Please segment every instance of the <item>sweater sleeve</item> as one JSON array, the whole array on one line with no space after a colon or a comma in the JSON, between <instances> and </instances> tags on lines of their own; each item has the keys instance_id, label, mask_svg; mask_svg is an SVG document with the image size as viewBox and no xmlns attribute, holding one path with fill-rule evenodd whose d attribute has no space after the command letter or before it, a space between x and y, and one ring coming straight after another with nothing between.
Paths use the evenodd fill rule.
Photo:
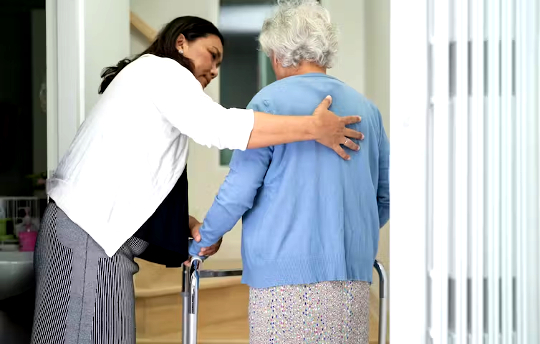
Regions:
<instances>
[{"instance_id":1,"label":"sweater sleeve","mask_svg":"<svg viewBox=\"0 0 540 344\"><path fill-rule=\"evenodd\" d=\"M151 84L148 88L155 105L165 118L169 120L173 126L199 144L211 147L246 150L254 123L254 110L242 109L227 109L214 101L203 90L200 84L190 71L173 60L165 58L157 58L155 63L151 64L154 69L150 73Z\"/></svg>"},{"instance_id":2,"label":"sweater sleeve","mask_svg":"<svg viewBox=\"0 0 540 344\"><path fill-rule=\"evenodd\" d=\"M243 151L235 151L230 164L230 171L220 189L219 192L206 216L200 229L201 240L198 244L192 240L189 250L190 255L196 255L200 252L201 248L210 246L214 244L225 234L232 229L244 214L247 211L252 208L259 188L263 183L266 173L272 158L273 147L267 147L256 149L250 149ZM262 104L252 102L248 107L258 111L272 112Z\"/></svg>"},{"instance_id":3,"label":"sweater sleeve","mask_svg":"<svg viewBox=\"0 0 540 344\"><path fill-rule=\"evenodd\" d=\"M381 228L388 222L390 214L390 200L389 177L389 166L390 148L388 139L385 131L380 113L379 114L380 131L379 134L379 174L377 194L377 199L379 218L379 223Z\"/></svg>"}]
</instances>

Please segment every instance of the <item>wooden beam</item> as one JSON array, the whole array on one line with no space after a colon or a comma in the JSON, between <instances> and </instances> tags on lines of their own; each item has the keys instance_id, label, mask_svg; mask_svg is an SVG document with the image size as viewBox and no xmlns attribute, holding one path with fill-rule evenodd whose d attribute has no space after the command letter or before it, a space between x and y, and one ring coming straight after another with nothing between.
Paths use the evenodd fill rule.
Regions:
<instances>
[{"instance_id":1,"label":"wooden beam","mask_svg":"<svg viewBox=\"0 0 540 344\"><path fill-rule=\"evenodd\" d=\"M130 22L132 26L138 30L141 34L147 38L150 43L152 43L157 35L157 32L149 25L136 14L132 11L130 11Z\"/></svg>"}]
</instances>

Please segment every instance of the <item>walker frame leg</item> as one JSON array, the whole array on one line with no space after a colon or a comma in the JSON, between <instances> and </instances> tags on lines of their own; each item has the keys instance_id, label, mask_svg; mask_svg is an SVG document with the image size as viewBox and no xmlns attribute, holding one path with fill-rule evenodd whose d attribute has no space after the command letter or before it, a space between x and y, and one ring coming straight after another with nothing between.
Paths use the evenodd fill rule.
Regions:
<instances>
[{"instance_id":1,"label":"walker frame leg","mask_svg":"<svg viewBox=\"0 0 540 344\"><path fill-rule=\"evenodd\" d=\"M387 326L387 294L388 290L387 281L387 277L385 269L383 265L375 259L374 266L379 276L379 294L380 298L379 305L379 332L378 336L379 344L386 344Z\"/></svg>"},{"instance_id":2,"label":"walker frame leg","mask_svg":"<svg viewBox=\"0 0 540 344\"><path fill-rule=\"evenodd\" d=\"M199 271L201 263L201 259L193 259L189 268L184 266L183 269L183 285L182 289L183 307L182 330L182 344L197 344L197 332L198 310L199 286Z\"/></svg>"},{"instance_id":3,"label":"walker frame leg","mask_svg":"<svg viewBox=\"0 0 540 344\"><path fill-rule=\"evenodd\" d=\"M197 344L198 301L199 293L200 268L202 261L199 259L193 259L190 268L184 266L182 270L183 274L183 285L182 289L183 307L182 330L182 344ZM379 327L378 340L379 344L386 344L387 326L387 303L388 291L386 270L381 263L375 260L374 265L379 277L379 285L380 289L379 294L380 298L379 305ZM238 271L231 271L234 275L238 275Z\"/></svg>"}]
</instances>

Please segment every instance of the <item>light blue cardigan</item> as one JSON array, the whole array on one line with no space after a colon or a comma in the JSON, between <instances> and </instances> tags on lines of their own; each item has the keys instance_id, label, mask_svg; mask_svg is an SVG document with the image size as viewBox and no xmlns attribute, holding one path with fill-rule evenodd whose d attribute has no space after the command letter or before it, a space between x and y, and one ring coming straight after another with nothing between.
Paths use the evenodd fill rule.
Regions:
<instances>
[{"instance_id":1,"label":"light blue cardigan","mask_svg":"<svg viewBox=\"0 0 540 344\"><path fill-rule=\"evenodd\" d=\"M389 144L378 109L363 96L339 80L324 74L314 73L285 78L266 87L253 98L249 106L255 110L276 114L303 115L311 113L327 94L333 97L332 111L341 116L362 115L362 122L351 127L365 134L360 152L351 152L351 161L345 161L328 148L312 141L295 143L245 151L235 151L230 166L230 171L201 227L201 242L191 244L190 254L198 255L200 248L215 244L243 215L242 254L244 271L243 282L255 288L264 288L282 285L307 284L325 281L348 280L372 281L372 265L378 249L379 229L389 220Z\"/></svg>"}]
</instances>

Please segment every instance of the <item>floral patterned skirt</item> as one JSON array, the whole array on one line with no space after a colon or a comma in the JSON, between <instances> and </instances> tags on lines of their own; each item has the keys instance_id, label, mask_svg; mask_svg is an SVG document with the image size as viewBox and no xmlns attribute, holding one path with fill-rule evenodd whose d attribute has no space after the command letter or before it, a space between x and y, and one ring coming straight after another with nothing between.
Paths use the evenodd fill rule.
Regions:
<instances>
[{"instance_id":1,"label":"floral patterned skirt","mask_svg":"<svg viewBox=\"0 0 540 344\"><path fill-rule=\"evenodd\" d=\"M335 281L304 285L291 285L260 289L251 288L249 306L250 344L266 344L323 343L340 344L344 343L367 344L369 331L369 294L370 286L368 282L356 281Z\"/></svg>"}]
</instances>

